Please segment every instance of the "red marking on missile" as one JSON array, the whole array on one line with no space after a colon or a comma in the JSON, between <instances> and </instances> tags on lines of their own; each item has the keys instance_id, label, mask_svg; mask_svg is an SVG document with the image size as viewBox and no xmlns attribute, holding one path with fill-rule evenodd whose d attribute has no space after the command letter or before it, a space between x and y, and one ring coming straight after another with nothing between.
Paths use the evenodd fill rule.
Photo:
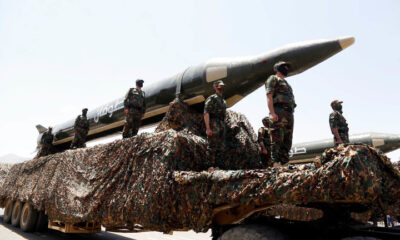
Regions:
<instances>
[{"instance_id":1,"label":"red marking on missile","mask_svg":"<svg viewBox=\"0 0 400 240\"><path fill-rule=\"evenodd\" d=\"M263 59L263 63L267 63L267 62L266 58L264 61Z\"/></svg>"}]
</instances>

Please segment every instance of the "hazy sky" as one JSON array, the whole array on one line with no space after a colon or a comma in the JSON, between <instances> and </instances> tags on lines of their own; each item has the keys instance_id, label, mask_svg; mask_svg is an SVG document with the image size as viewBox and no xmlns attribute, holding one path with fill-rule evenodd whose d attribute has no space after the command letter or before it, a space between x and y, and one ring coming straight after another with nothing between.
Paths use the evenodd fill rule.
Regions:
<instances>
[{"instance_id":1,"label":"hazy sky","mask_svg":"<svg viewBox=\"0 0 400 240\"><path fill-rule=\"evenodd\" d=\"M400 133L399 125L400 119L399 93L400 85L398 74L400 67L400 1L320 1L252 1L218 0L202 1L183 0L179 1L106 1L62 0L19 1L0 0L0 135L0 156L9 153L27 156L35 149L37 133L35 125L40 123L45 126L54 125L75 117L83 107L93 108L122 96L138 77L145 80L144 91L149 84L170 76L211 58L256 55L290 43L325 38L332 38L351 35L357 39L354 45L302 74L287 78L294 91L298 107L295 113L294 143L331 137L328 121L331 101L336 98L344 101L344 114L349 123L350 134L366 132ZM256 129L261 126L261 118L268 114L264 87L260 88L231 109L245 114ZM398 161L400 150L388 155Z\"/></svg>"}]
</instances>

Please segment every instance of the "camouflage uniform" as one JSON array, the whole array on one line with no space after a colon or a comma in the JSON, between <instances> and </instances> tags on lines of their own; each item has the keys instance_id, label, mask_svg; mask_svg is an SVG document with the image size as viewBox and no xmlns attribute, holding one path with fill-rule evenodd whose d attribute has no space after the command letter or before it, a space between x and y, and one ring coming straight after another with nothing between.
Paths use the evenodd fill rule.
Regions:
<instances>
[{"instance_id":1,"label":"camouflage uniform","mask_svg":"<svg viewBox=\"0 0 400 240\"><path fill-rule=\"evenodd\" d=\"M82 115L78 115L78 116L75 121L74 127L74 131L75 133L74 138L71 144L71 148L79 148L86 147L86 143L85 145L87 135L89 130L89 122L86 116Z\"/></svg>"},{"instance_id":2,"label":"camouflage uniform","mask_svg":"<svg viewBox=\"0 0 400 240\"><path fill-rule=\"evenodd\" d=\"M126 122L123 129L123 138L127 138L132 137L137 135L139 128L141 124L141 119L146 110L145 92L140 90L136 88L131 88L128 92L125 97L124 104L124 109L130 111L126 116Z\"/></svg>"},{"instance_id":3,"label":"camouflage uniform","mask_svg":"<svg viewBox=\"0 0 400 240\"><path fill-rule=\"evenodd\" d=\"M269 131L271 142L271 158L272 162L279 162L283 165L289 161L289 152L291 148L292 144L293 131L294 123L294 118L293 113L296 106L294 97L292 89L288 82L284 79L279 78L277 75L271 75L267 80L265 84L266 92L267 94L272 93L273 95L273 104L275 112L278 117L278 121L273 123L270 119L269 126Z\"/></svg>"},{"instance_id":4,"label":"camouflage uniform","mask_svg":"<svg viewBox=\"0 0 400 240\"><path fill-rule=\"evenodd\" d=\"M335 110L330 114L329 119L330 127L333 134L333 129L336 128L338 129L338 132L341 139L343 143L349 143L349 139L348 132L349 130L347 122L340 111ZM336 137L334 134L334 143L336 147L338 145Z\"/></svg>"},{"instance_id":5,"label":"camouflage uniform","mask_svg":"<svg viewBox=\"0 0 400 240\"><path fill-rule=\"evenodd\" d=\"M271 165L271 142L269 132L269 128L267 127L260 127L258 131L258 143L263 143L268 153L266 155L262 153L261 154L261 158L263 165L263 166L267 167Z\"/></svg>"},{"instance_id":6,"label":"camouflage uniform","mask_svg":"<svg viewBox=\"0 0 400 240\"><path fill-rule=\"evenodd\" d=\"M36 156L36 158L49 155L53 153L53 141L54 137L53 134L48 131L44 133L43 132L40 143L40 148Z\"/></svg>"},{"instance_id":7,"label":"camouflage uniform","mask_svg":"<svg viewBox=\"0 0 400 240\"><path fill-rule=\"evenodd\" d=\"M212 136L207 136L207 154L212 161L216 163L217 166L223 166L222 156L222 152L225 146L225 136L226 132L225 125L226 103L223 97L217 93L208 97L205 102L204 113L209 113L210 119L210 127L212 132Z\"/></svg>"}]
</instances>

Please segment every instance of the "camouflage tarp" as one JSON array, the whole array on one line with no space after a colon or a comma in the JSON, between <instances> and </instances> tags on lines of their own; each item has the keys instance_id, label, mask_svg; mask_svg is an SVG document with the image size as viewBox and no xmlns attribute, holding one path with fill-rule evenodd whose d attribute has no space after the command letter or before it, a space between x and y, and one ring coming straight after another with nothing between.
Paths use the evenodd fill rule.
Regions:
<instances>
[{"instance_id":1,"label":"camouflage tarp","mask_svg":"<svg viewBox=\"0 0 400 240\"><path fill-rule=\"evenodd\" d=\"M227 166L216 166L205 158L206 142L202 136L195 135L189 126L184 130L178 131L171 129L152 134L144 133L132 138L84 149L71 150L14 165L8 170L0 171L0 199L11 199L31 202L36 209L45 209L50 219L56 219L66 222L77 222L95 219L107 228L133 228L135 224L141 224L145 229L167 232L180 229L193 229L197 231L205 231L210 228L216 207L228 205L235 206L241 205L272 206L278 204L292 204L306 206L310 204L327 203L357 203L375 206L380 198L384 202L384 206L398 205L400 189L399 173L385 156L379 154L372 148L361 145L357 146L351 145L326 152L318 168L313 164L264 169L259 169L258 150L254 132L244 116L228 111L227 122L228 130L236 142L232 145L240 149L226 149L237 154L225 162Z\"/></svg>"}]
</instances>

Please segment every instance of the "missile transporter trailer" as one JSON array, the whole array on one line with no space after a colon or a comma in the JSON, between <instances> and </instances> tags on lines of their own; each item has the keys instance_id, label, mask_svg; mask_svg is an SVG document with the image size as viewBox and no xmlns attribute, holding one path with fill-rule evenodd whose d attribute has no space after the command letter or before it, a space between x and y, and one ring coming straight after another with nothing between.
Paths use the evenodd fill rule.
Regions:
<instances>
[{"instance_id":1,"label":"missile transporter trailer","mask_svg":"<svg viewBox=\"0 0 400 240\"><path fill-rule=\"evenodd\" d=\"M169 111L154 133L143 133L133 138L120 140L90 148L71 150L12 165L0 165L0 206L5 208L4 221L20 227L25 231L41 230L44 226L68 233L98 233L102 226L108 231L125 231L129 232L156 231L167 233L192 229L197 232L205 232L211 229L214 239L349 239L399 239L400 232L394 228L379 228L366 224L370 219L383 217L387 214L397 215L400 196L400 172L387 157L367 145L349 145L327 150L312 163L271 168L265 165L259 155L260 151L253 128L243 115L230 111L226 114L226 141L223 159L212 160L206 156L207 145L200 113L192 112L187 105L178 100L170 104Z\"/></svg>"}]
</instances>

